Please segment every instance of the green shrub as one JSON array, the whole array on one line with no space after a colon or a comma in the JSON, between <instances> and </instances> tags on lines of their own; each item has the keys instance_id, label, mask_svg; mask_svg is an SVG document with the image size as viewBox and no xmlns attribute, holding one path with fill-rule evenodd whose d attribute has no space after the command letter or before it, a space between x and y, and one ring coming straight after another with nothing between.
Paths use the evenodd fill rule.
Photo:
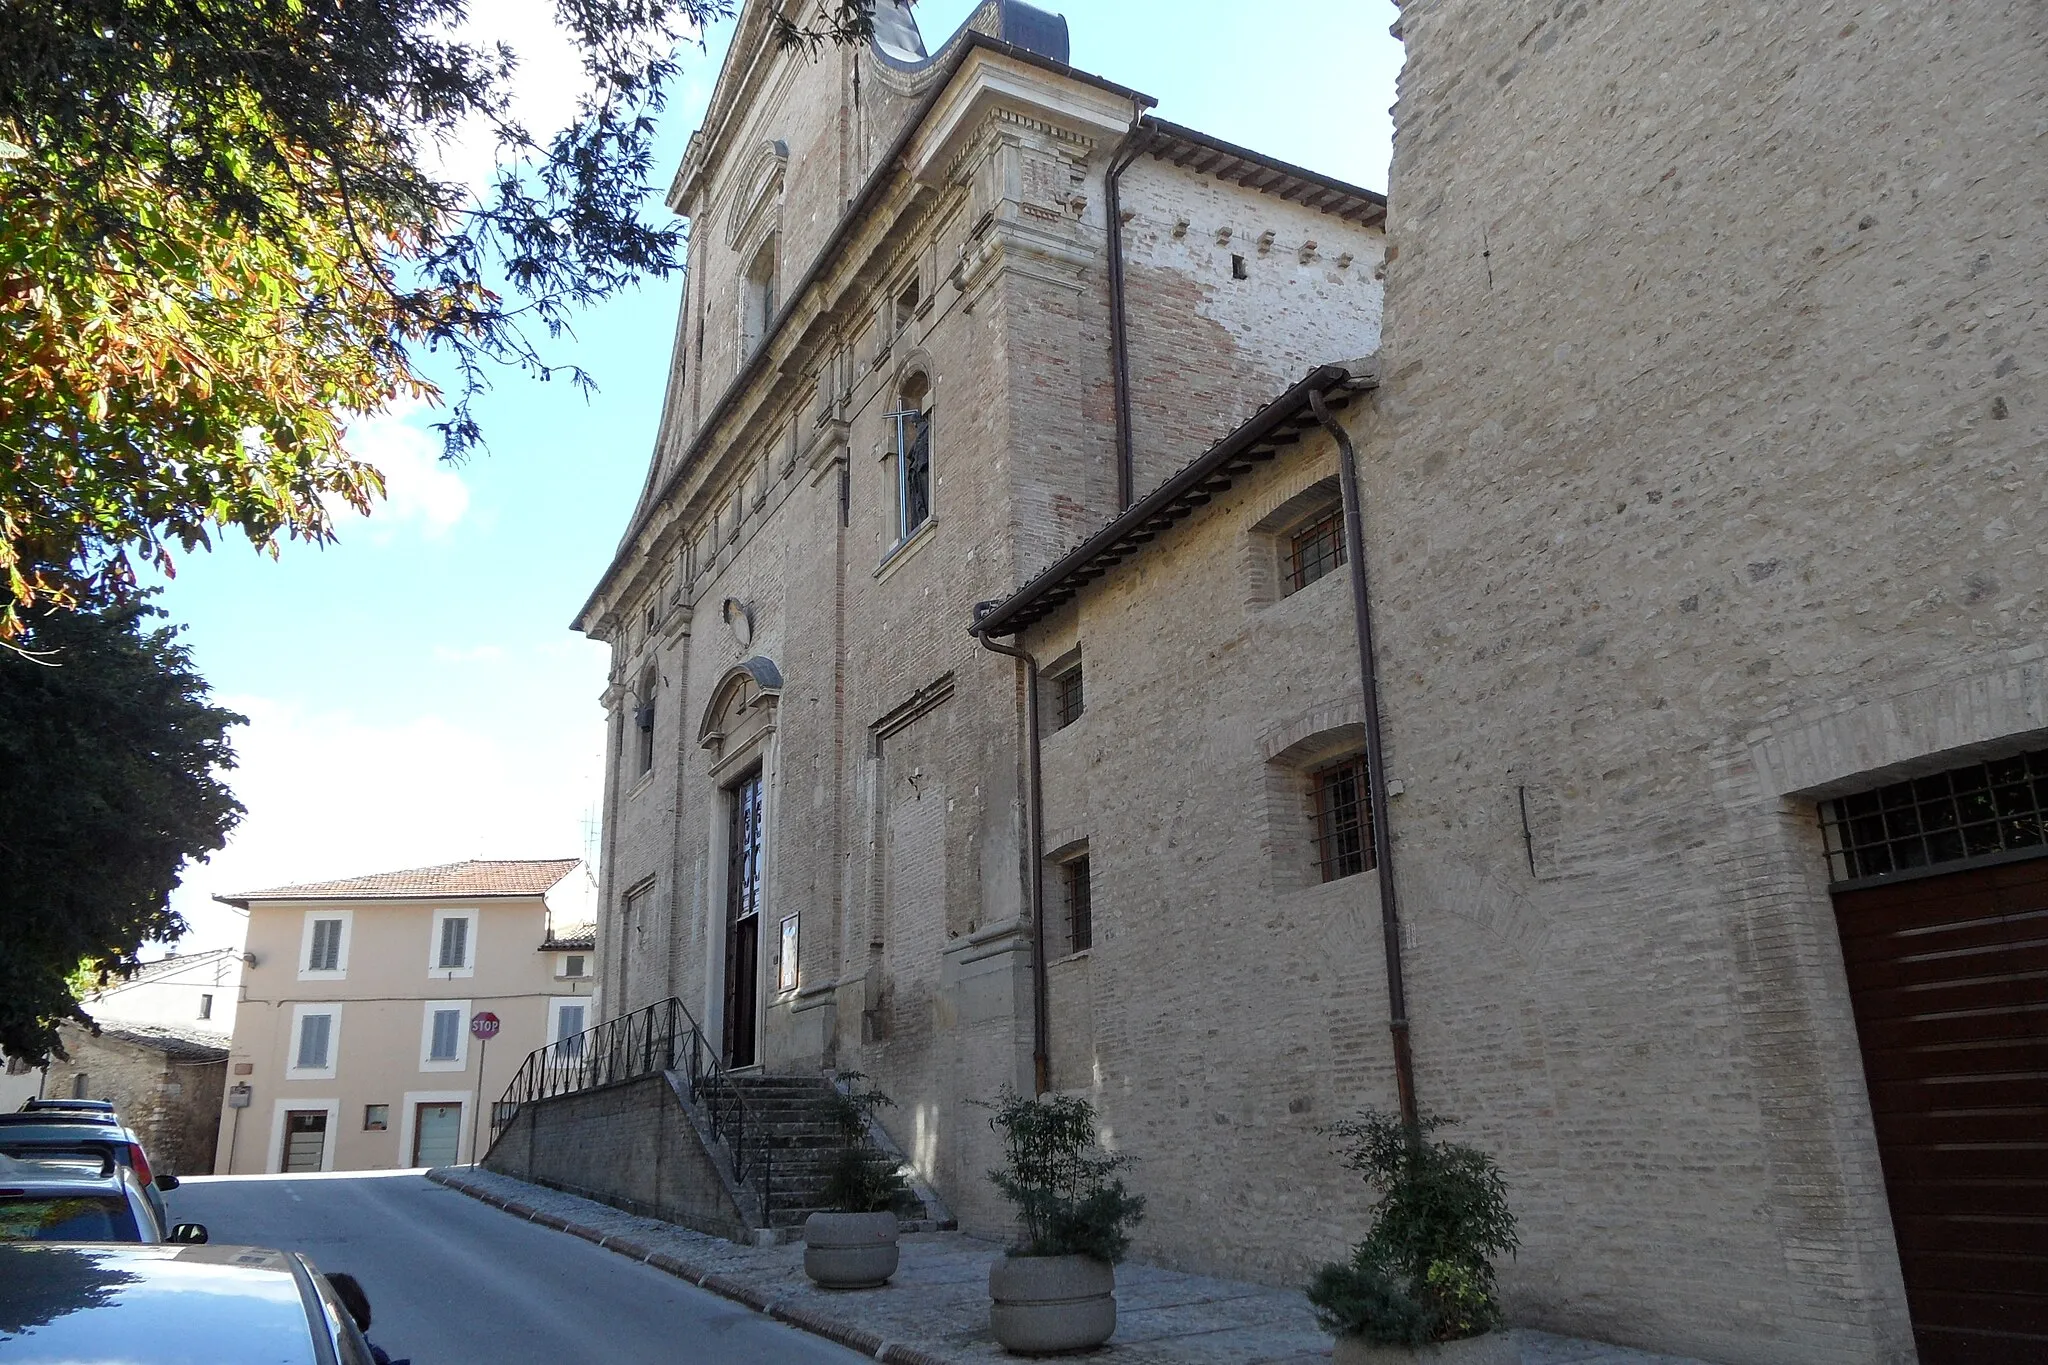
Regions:
<instances>
[{"instance_id":1,"label":"green shrub","mask_svg":"<svg viewBox=\"0 0 2048 1365\"><path fill-rule=\"evenodd\" d=\"M881 1150L871 1138L871 1123L877 1110L895 1103L858 1071L840 1072L843 1089L835 1088L831 1098L832 1115L842 1141L824 1192L825 1201L833 1208L853 1213L884 1212L900 1208L909 1189L898 1159Z\"/></svg>"},{"instance_id":2,"label":"green shrub","mask_svg":"<svg viewBox=\"0 0 2048 1365\"><path fill-rule=\"evenodd\" d=\"M1082 1254L1114 1265L1128 1249L1130 1228L1142 1218L1144 1198L1130 1194L1115 1172L1129 1160L1125 1154L1103 1152L1096 1145L1096 1117L1092 1105L1082 1098L1054 1095L1028 1099L1006 1086L992 1105L991 1126L1004 1140L1005 1165L989 1172L989 1179L1017 1211L1023 1237L1011 1255L1044 1256Z\"/></svg>"},{"instance_id":3,"label":"green shrub","mask_svg":"<svg viewBox=\"0 0 2048 1365\"><path fill-rule=\"evenodd\" d=\"M1449 1119L1427 1115L1412 1127L1391 1116L1367 1112L1327 1130L1346 1141L1346 1165L1361 1172L1380 1197L1369 1231L1349 1262L1324 1265L1308 1291L1325 1328L1338 1335L1359 1335L1374 1343L1408 1345L1455 1340L1481 1334L1501 1322L1492 1257L1515 1251L1519 1244L1501 1173L1491 1157L1473 1148L1429 1137Z\"/></svg>"}]
</instances>

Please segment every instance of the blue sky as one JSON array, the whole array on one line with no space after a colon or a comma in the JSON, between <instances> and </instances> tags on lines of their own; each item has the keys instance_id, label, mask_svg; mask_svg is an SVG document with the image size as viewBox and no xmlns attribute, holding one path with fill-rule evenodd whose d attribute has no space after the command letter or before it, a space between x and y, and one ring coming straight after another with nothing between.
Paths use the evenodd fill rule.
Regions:
<instances>
[{"instance_id":1,"label":"blue sky","mask_svg":"<svg viewBox=\"0 0 2048 1365\"><path fill-rule=\"evenodd\" d=\"M582 364L602 385L596 396L503 373L481 412L491 451L455 468L438 465L424 409L360 423L350 443L388 472L392 495L371 519L343 523L340 544L321 550L289 545L276 563L235 544L183 559L162 600L220 700L251 717L236 737L242 767L230 777L250 814L226 850L188 872L174 902L194 926L182 949L240 943L243 921L209 899L215 892L469 858L577 856L593 850L602 776L604 649L568 631L568 623L611 555L637 492L659 412L681 281L671 279L594 309L548 357ZM1384 190L1399 47L1386 33L1396 14L1389 0L1272 0L1257 6L1190 0L1039 0L1068 17L1074 64L1155 96L1160 116L1338 177ZM545 38L545 0L471 0L479 30L511 40L522 54L531 122L565 109L569 75ZM708 34L708 53L690 53L663 131L663 184L700 117L731 25ZM933 48L975 8L975 0L919 0L915 13Z\"/></svg>"}]
</instances>

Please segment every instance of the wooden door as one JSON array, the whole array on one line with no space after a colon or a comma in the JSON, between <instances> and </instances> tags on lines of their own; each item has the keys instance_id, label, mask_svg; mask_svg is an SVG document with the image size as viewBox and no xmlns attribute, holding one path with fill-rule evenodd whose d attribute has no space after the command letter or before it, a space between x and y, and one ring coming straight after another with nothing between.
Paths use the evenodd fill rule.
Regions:
<instances>
[{"instance_id":1,"label":"wooden door","mask_svg":"<svg viewBox=\"0 0 2048 1365\"><path fill-rule=\"evenodd\" d=\"M724 1009L723 1031L726 1066L739 1067L755 1065L758 1034L763 813L761 776L757 771L729 791L729 808Z\"/></svg>"},{"instance_id":2,"label":"wooden door","mask_svg":"<svg viewBox=\"0 0 2048 1365\"><path fill-rule=\"evenodd\" d=\"M1836 906L1890 1205L1922 1365L2035 1365L2048 1359L2048 858L1836 893Z\"/></svg>"},{"instance_id":3,"label":"wooden door","mask_svg":"<svg viewBox=\"0 0 2048 1365\"><path fill-rule=\"evenodd\" d=\"M413 1166L434 1167L453 1165L458 1158L461 1123L461 1105L454 1103L420 1103L416 1109L414 1135Z\"/></svg>"},{"instance_id":4,"label":"wooden door","mask_svg":"<svg viewBox=\"0 0 2048 1365\"><path fill-rule=\"evenodd\" d=\"M323 1170L327 1120L326 1111L288 1111L286 1117L285 1147L282 1168L285 1173L316 1172Z\"/></svg>"}]
</instances>

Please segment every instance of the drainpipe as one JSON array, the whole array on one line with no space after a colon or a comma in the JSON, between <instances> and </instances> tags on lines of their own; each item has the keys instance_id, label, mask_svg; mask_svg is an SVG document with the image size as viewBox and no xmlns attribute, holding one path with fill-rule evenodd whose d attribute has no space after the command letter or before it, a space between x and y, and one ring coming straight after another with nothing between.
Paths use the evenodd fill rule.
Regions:
<instances>
[{"instance_id":1,"label":"drainpipe","mask_svg":"<svg viewBox=\"0 0 2048 1365\"><path fill-rule=\"evenodd\" d=\"M1026 650L996 642L977 628L974 633L986 649L1022 661L1026 673L1026 731L1024 740L1027 758L1027 825L1028 893L1032 929L1033 1027L1033 1058L1035 1094L1043 1095L1050 1090L1048 1039L1048 996L1044 920L1044 865L1038 660ZM996 604L988 601L977 606L977 618Z\"/></svg>"},{"instance_id":2,"label":"drainpipe","mask_svg":"<svg viewBox=\"0 0 2048 1365\"><path fill-rule=\"evenodd\" d=\"M1391 837L1374 642L1369 601L1360 493L1354 446L1346 429L1332 417L1321 391L1312 391L1308 397L1313 415L1337 444L1340 460L1340 480L1365 718L1369 795L1373 817L1373 842L1380 897L1388 993L1389 1021L1401 1118L1412 1132L1418 1120Z\"/></svg>"},{"instance_id":3,"label":"drainpipe","mask_svg":"<svg viewBox=\"0 0 2048 1365\"><path fill-rule=\"evenodd\" d=\"M1127 510L1135 500L1132 403L1129 368L1120 192L1120 177L1152 141L1150 134L1142 131L1142 109L1134 108L1134 122L1114 153L1105 177L1109 298L1112 341L1111 358L1115 408L1117 511Z\"/></svg>"}]
</instances>

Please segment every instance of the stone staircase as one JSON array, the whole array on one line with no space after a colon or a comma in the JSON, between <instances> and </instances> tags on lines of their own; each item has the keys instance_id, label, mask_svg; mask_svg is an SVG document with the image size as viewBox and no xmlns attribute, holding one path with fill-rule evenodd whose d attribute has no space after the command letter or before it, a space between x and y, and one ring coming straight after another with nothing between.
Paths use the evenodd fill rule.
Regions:
<instances>
[{"instance_id":1,"label":"stone staircase","mask_svg":"<svg viewBox=\"0 0 2048 1365\"><path fill-rule=\"evenodd\" d=\"M748 1124L765 1134L770 1160L770 1206L765 1229L776 1240L798 1236L808 1214L823 1209L832 1168L844 1142L832 1106L833 1084L824 1077L747 1075L728 1078L745 1105ZM906 1226L930 1230L954 1226L932 1192L913 1183L913 1196L902 1213ZM887 1151L895 1146L884 1131L875 1135Z\"/></svg>"}]
</instances>

